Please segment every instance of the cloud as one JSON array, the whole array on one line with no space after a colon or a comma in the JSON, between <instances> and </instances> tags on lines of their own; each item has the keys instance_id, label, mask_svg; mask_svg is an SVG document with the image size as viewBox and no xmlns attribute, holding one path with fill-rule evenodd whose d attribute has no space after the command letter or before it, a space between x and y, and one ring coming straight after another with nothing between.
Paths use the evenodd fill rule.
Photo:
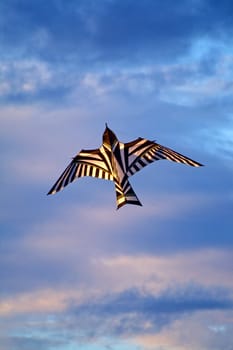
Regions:
<instances>
[{"instance_id":1,"label":"cloud","mask_svg":"<svg viewBox=\"0 0 233 350\"><path fill-rule=\"evenodd\" d=\"M23 1L20 6L15 0L11 0L1 5L1 10L5 15L2 24L5 34L1 40L4 47L11 48L10 52L17 52L20 45L21 49L20 55L37 55L46 60L51 60L53 56L57 62L65 57L77 60L82 64L93 62L124 61L128 62L150 56L151 60L156 58L169 60L169 57L175 57L183 53L190 47L192 40L208 33L208 36L224 38L231 33L229 25L231 5L226 1L220 4L207 1L200 2L196 1L189 2L185 0L176 4L170 0L158 3L148 0L142 4L129 0L122 2L106 0L97 5L91 1L79 1L78 6L75 1L66 2L42 1L32 6L27 0ZM207 16L209 20L205 21ZM7 37L7 41L3 39Z\"/></svg>"},{"instance_id":2,"label":"cloud","mask_svg":"<svg viewBox=\"0 0 233 350\"><path fill-rule=\"evenodd\" d=\"M183 0L178 3L170 0L160 1L104 0L99 3L91 0L69 1L42 0L32 4L29 0L0 2L0 71L1 151L1 236L0 271L1 297L0 346L6 350L33 349L124 349L174 350L227 349L232 345L232 165L232 93L232 5L231 1ZM80 179L55 196L46 197L48 190L74 154L83 148L96 148L100 146L105 121L125 143L139 136L153 139L204 164L202 168L196 169L169 162L157 162L131 178L131 182L144 207L140 208L129 206L115 212L115 195L112 183L88 178Z\"/></svg>"},{"instance_id":3,"label":"cloud","mask_svg":"<svg viewBox=\"0 0 233 350\"><path fill-rule=\"evenodd\" d=\"M0 61L0 71L2 78L0 84L0 90L1 94L0 101L1 104L27 104L40 101L49 102L56 101L57 104L61 98L65 101L66 98L71 89L73 81L70 78L69 82L65 80L65 76L58 70L60 70L58 66L54 67L52 65L37 59L29 59L13 58Z\"/></svg>"},{"instance_id":4,"label":"cloud","mask_svg":"<svg viewBox=\"0 0 233 350\"><path fill-rule=\"evenodd\" d=\"M118 291L129 288L133 286L140 288L144 286L150 291L158 293L163 289L167 287L171 282L179 285L186 284L197 281L206 287L216 285L221 285L227 288L232 288L232 281L230 277L231 271L231 253L227 250L209 250L205 249L191 252L182 252L169 255L160 256L152 255L125 255L100 257L96 262L99 270L104 277L106 282L110 282L109 288L113 288Z\"/></svg>"},{"instance_id":5,"label":"cloud","mask_svg":"<svg viewBox=\"0 0 233 350\"><path fill-rule=\"evenodd\" d=\"M111 183L102 182L102 186L98 187L98 180L87 179L82 188L67 190L63 195L63 200L55 196L49 199L43 194L42 200L40 190L24 194L24 200L27 200L28 207L22 207L21 200L15 192L12 196L16 198L13 205L9 201L6 205L15 210L14 219L14 226L11 222L11 217L5 219L8 223L2 234L5 238L5 244L1 254L1 264L2 268L1 277L5 290L15 292L35 289L40 286L47 287L55 287L73 284L77 287L81 284L94 287L99 278L99 268L104 276L111 281L111 270L104 268L101 262L103 258L107 259L119 255L171 257L178 253L197 251L201 249L229 249L232 244L231 236L228 231L227 220L225 225L219 221L219 217L228 218L227 203L225 199L219 209L220 197L206 196L173 195L165 196L157 195L157 199L152 201L148 194L144 208L127 207L123 212L115 211L113 187ZM213 226L218 226L222 233L210 229L209 216ZM104 185L106 185L106 196L102 194ZM12 240L7 236L10 229ZM213 219L213 210L218 214ZM34 210L35 200L39 202ZM100 197L103 204L97 203ZM80 200L77 204L77 193ZM111 207L105 203L112 203ZM199 211L203 214L200 218ZM40 214L38 219L38 210Z\"/></svg>"},{"instance_id":6,"label":"cloud","mask_svg":"<svg viewBox=\"0 0 233 350\"><path fill-rule=\"evenodd\" d=\"M156 296L141 293L135 289L122 292L116 295L110 296L111 297L105 296L95 302L91 301L87 304L82 305L77 307L77 313L80 314L87 312L91 312L94 314L107 314L105 315L114 314L114 315L127 313L145 313L146 315L150 314L171 313L179 313L196 311L218 309L232 309L233 303L221 290L221 288L217 288L216 290L209 290L205 288L194 285L190 285L183 289L179 290L180 289L175 290L169 289L162 293L162 295Z\"/></svg>"},{"instance_id":7,"label":"cloud","mask_svg":"<svg viewBox=\"0 0 233 350\"><path fill-rule=\"evenodd\" d=\"M2 302L0 304L0 313L2 316L6 315L14 316L27 313L28 314L37 313L41 314L50 313L58 313L65 310L67 306L67 299L73 299L77 302L85 298L82 292L77 290L67 289L61 289L57 290L49 289L44 289L40 290L36 290L31 292L27 292L19 293L13 296L6 298L2 298Z\"/></svg>"},{"instance_id":8,"label":"cloud","mask_svg":"<svg viewBox=\"0 0 233 350\"><path fill-rule=\"evenodd\" d=\"M158 334L142 334L137 336L133 339L135 344L142 347L143 349L152 350L157 349L156 346L160 349L166 350L170 349L174 350L178 349L185 350L189 348L196 350L203 348L217 350L221 348L228 347L229 343L231 346L231 331L232 333L231 311L222 313L221 311L212 311L208 312L195 313L191 315L187 315L174 321L169 327L163 328ZM222 327L226 330L223 333L210 330L210 324L214 324L217 329Z\"/></svg>"},{"instance_id":9,"label":"cloud","mask_svg":"<svg viewBox=\"0 0 233 350\"><path fill-rule=\"evenodd\" d=\"M91 300L87 303L75 307L75 303L71 303L70 310L75 316L78 323L82 320L84 325L88 319L89 330L91 327L94 332L99 335L105 330L108 334L119 335L127 335L151 333L157 332L186 313L190 313L211 310L231 310L233 306L232 300L222 291L218 288L208 289L195 285L190 285L180 288L165 290L159 295L155 296L135 289L131 290L127 290L117 294L107 295L95 300Z\"/></svg>"},{"instance_id":10,"label":"cloud","mask_svg":"<svg viewBox=\"0 0 233 350\"><path fill-rule=\"evenodd\" d=\"M161 87L160 98L165 101L177 104L195 106L195 105L216 103L218 101L227 101L231 98L232 82L232 67L231 69L232 54L230 55L215 54L208 62L208 66L206 63L206 57L194 61L193 63L189 62L185 64L178 64L173 67L171 65L166 68L167 74L167 79L169 83ZM190 57L192 61L192 56L190 56Z\"/></svg>"},{"instance_id":11,"label":"cloud","mask_svg":"<svg viewBox=\"0 0 233 350\"><path fill-rule=\"evenodd\" d=\"M104 345L119 342L127 337L129 344L144 344L145 348L150 347L145 340L151 337L158 344L165 345L163 336L167 334L166 338L168 343L182 345L186 342L185 338L189 333L184 331L188 327L197 327L198 321L202 323L202 328L198 329L195 334L203 334L210 332L217 338L216 330L221 321L225 323L226 335L230 329L230 324L227 318L223 321L224 313L232 310L233 302L230 296L229 290L218 287L206 287L193 283L176 286L171 285L157 293L148 292L145 288L141 289L135 288L127 289L120 292L111 292L89 296L70 290L60 292L49 290L30 295L25 295L15 299L15 310L5 309L5 316L9 312L8 319L10 323L6 322L1 330L11 329L11 337L0 337L1 344L25 344L25 349L28 344L34 344L37 350L37 338L42 342L44 346L48 347L52 340L56 339L56 346L63 348L69 344L80 345L100 344ZM23 324L20 316L21 312L29 314ZM196 338L192 337L187 341L195 348ZM183 338L179 337L180 332L184 333ZM32 315L38 310L36 317ZM203 337L202 342L206 341Z\"/></svg>"},{"instance_id":12,"label":"cloud","mask_svg":"<svg viewBox=\"0 0 233 350\"><path fill-rule=\"evenodd\" d=\"M104 348L111 344L126 346L128 343L129 348L136 345L146 349L154 348L151 344L156 344L164 349L176 347L184 350L189 345L195 350L204 345L209 346L214 345L214 349L218 349L217 345L228 344L231 336L231 320L230 315L232 311L233 302L230 296L230 290L218 287L205 287L199 284L191 283L180 285L171 285L157 293L148 292L145 288L141 289L136 288L126 289L120 292L101 294L96 293L91 296L80 295L71 290L60 293L56 291L46 291L22 298L15 299L15 312L7 317L1 329L10 332L9 337L0 337L0 342L11 349L12 343L16 347L21 344L27 348L28 344L34 344L36 350L41 345L48 348L56 343L57 348L65 349L69 345L83 347L101 346ZM22 322L21 316L16 312L28 312L28 317ZM219 328L224 329L224 337L222 332L215 332ZM39 339L41 344L36 344ZM37 308L39 312L35 315Z\"/></svg>"},{"instance_id":13,"label":"cloud","mask_svg":"<svg viewBox=\"0 0 233 350\"><path fill-rule=\"evenodd\" d=\"M217 155L220 159L221 156L223 162L225 166L232 170L232 163L230 162L233 158L233 140L232 142L233 135L232 130L233 120L230 116L224 126L220 123L214 127L207 128L200 131L200 133L203 139L203 146L213 157Z\"/></svg>"},{"instance_id":14,"label":"cloud","mask_svg":"<svg viewBox=\"0 0 233 350\"><path fill-rule=\"evenodd\" d=\"M197 106L223 100L229 103L232 87L231 70L232 53L229 49L230 28L227 24L230 19L225 9L231 8L228 2L219 4L206 1L182 1L176 5L170 0L158 3L148 0L141 5L130 0L123 2L103 0L98 6L91 1L68 2L41 1L33 6L26 0L19 6L16 0L12 0L0 5L5 15L2 19L2 32L6 33L1 37L2 45L8 53L0 55L0 70L2 77L0 88L2 104L10 103L19 104L42 102L56 105L83 101L121 95L128 99L135 96L153 99L183 106ZM208 14L209 21L205 21ZM223 52L229 56L223 56Z\"/></svg>"},{"instance_id":15,"label":"cloud","mask_svg":"<svg viewBox=\"0 0 233 350\"><path fill-rule=\"evenodd\" d=\"M58 346L60 342L44 340L39 337L38 338L34 337L16 336L13 336L9 337L0 337L0 343L2 347L6 350L16 350L20 348L22 348L25 350L35 349L36 350L43 350L48 344L48 343L53 346Z\"/></svg>"},{"instance_id":16,"label":"cloud","mask_svg":"<svg viewBox=\"0 0 233 350\"><path fill-rule=\"evenodd\" d=\"M134 287L138 290L144 290L153 295L159 295L172 286L172 290L176 286L191 285L200 283L205 291L219 285L229 291L232 287L231 270L232 262L230 250L204 250L193 252L186 252L168 256L130 255L113 255L109 252L100 252L101 248L96 245L99 240L104 246L104 241L98 236L94 244L95 248L91 247L91 241L75 235L71 236L70 232L67 232L67 236L58 238L54 237L43 237L34 242L34 245L27 243L28 249L22 249L21 245L17 242L18 255L14 252L15 258L7 245L5 248L8 264L3 254L1 265L6 268L6 275L1 273L1 280L4 285L2 292L8 290L7 295L3 294L0 306L1 313L6 315L38 313L58 313L66 309L68 300L72 300L76 305L84 303L88 300L102 299L105 295L110 294L116 295ZM64 232L62 226L60 230Z\"/></svg>"}]
</instances>

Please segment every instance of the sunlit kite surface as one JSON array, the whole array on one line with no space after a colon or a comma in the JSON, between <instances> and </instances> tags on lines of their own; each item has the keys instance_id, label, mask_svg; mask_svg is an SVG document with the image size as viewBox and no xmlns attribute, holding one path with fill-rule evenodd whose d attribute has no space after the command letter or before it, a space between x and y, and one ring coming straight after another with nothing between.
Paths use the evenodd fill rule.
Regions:
<instances>
[{"instance_id":1,"label":"sunlit kite surface","mask_svg":"<svg viewBox=\"0 0 233 350\"><path fill-rule=\"evenodd\" d=\"M119 141L113 131L108 128L107 123L103 136L103 144L99 149L87 150L81 150L73 159L48 193L48 195L58 192L78 177L89 176L114 181L116 194L117 209L126 204L142 205L129 182L129 177L133 175L147 165L155 161L162 159L166 159L177 162L197 167L203 165L187 157L157 143L143 138L138 138L135 140L127 143L123 143Z\"/></svg>"}]
</instances>

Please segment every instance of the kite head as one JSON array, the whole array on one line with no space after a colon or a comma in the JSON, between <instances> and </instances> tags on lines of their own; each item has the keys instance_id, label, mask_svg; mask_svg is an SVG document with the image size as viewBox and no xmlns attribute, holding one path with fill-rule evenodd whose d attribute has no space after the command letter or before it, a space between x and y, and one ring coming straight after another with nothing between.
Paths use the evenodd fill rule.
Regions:
<instances>
[{"instance_id":1,"label":"kite head","mask_svg":"<svg viewBox=\"0 0 233 350\"><path fill-rule=\"evenodd\" d=\"M106 126L103 136L103 144L107 149L112 150L113 150L113 149L115 145L118 141L118 140L115 134L114 134L108 127L106 122Z\"/></svg>"}]
</instances>

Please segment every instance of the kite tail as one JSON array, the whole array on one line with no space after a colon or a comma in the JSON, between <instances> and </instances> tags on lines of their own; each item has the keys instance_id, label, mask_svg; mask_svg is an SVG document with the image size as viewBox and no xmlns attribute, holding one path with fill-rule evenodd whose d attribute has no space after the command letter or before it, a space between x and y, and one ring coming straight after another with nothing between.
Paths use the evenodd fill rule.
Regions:
<instances>
[{"instance_id":1,"label":"kite tail","mask_svg":"<svg viewBox=\"0 0 233 350\"><path fill-rule=\"evenodd\" d=\"M142 205L134 191L131 185L128 180L127 178L124 182L124 185L115 182L115 186L117 201L117 209L118 209L124 205L127 204L132 204L142 206Z\"/></svg>"}]
</instances>

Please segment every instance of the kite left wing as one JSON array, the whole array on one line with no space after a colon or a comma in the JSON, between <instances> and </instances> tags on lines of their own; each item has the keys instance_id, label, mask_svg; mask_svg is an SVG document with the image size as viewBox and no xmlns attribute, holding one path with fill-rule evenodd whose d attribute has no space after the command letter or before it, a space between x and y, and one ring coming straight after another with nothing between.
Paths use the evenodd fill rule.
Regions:
<instances>
[{"instance_id":1,"label":"kite left wing","mask_svg":"<svg viewBox=\"0 0 233 350\"><path fill-rule=\"evenodd\" d=\"M112 176L110 167L106 163L104 159L103 153L98 149L94 150L83 150L75 157L74 157L72 161L67 167L64 171L51 189L47 194L54 194L62 190L66 186L77 178L80 177L89 176L109 180L113 180L113 176Z\"/></svg>"}]
</instances>

